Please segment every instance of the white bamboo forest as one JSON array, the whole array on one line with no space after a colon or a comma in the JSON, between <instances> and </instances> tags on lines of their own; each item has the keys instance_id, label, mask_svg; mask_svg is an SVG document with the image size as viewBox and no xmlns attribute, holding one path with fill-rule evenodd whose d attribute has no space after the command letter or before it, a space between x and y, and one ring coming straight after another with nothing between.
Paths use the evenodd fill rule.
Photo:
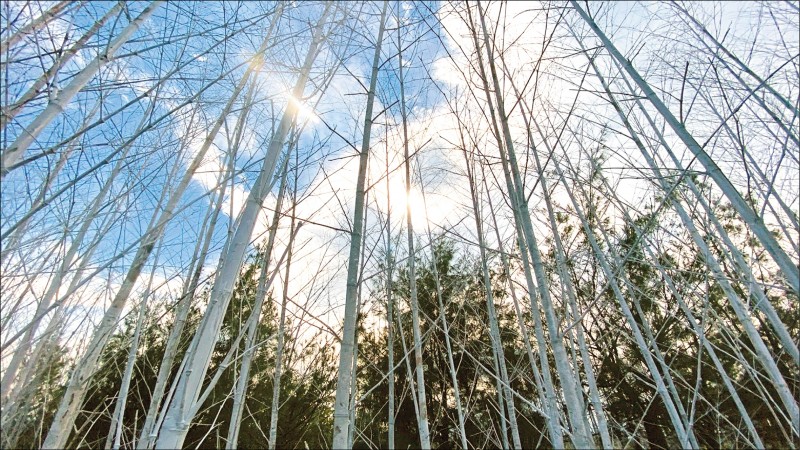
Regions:
<instances>
[{"instance_id":1,"label":"white bamboo forest","mask_svg":"<svg viewBox=\"0 0 800 450\"><path fill-rule=\"evenodd\" d=\"M796 1L387 1L76 1L10 0L0 3L0 379L0 448L204 448L464 448L642 448L800 448L800 3Z\"/></svg>"}]
</instances>

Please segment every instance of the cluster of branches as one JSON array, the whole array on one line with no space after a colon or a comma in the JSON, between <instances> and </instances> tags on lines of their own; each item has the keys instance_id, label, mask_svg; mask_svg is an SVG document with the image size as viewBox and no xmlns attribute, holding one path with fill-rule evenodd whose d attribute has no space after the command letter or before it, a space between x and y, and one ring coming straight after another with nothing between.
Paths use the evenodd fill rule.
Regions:
<instances>
[{"instance_id":1,"label":"cluster of branches","mask_svg":"<svg viewBox=\"0 0 800 450\"><path fill-rule=\"evenodd\" d=\"M2 446L179 448L185 446L526 448L794 446L800 438L799 220L800 43L785 31L798 29L798 5L792 2L751 5L750 35L729 37L716 8L678 2L659 5L583 3L572 0L524 6L476 1L442 4L388 2L336 3L33 2L2 5L2 252L2 366Z\"/></svg>"}]
</instances>

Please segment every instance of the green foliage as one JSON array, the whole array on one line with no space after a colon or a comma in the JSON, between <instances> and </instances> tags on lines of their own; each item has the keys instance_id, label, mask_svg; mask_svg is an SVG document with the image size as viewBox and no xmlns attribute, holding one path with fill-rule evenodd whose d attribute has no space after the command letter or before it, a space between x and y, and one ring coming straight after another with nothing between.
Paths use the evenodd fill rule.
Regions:
<instances>
[{"instance_id":1,"label":"green foliage","mask_svg":"<svg viewBox=\"0 0 800 450\"><path fill-rule=\"evenodd\" d=\"M609 236L603 248L626 258L616 264L617 280L640 328L649 325L657 345L666 360L681 403L694 418L693 431L702 447L729 447L741 445L747 432L739 422L739 413L721 377L677 302L683 301L698 321L742 399L765 445L779 447L790 437L774 414L777 394L752 354L751 345L720 286L709 271L706 258L680 229L669 229L668 212L647 211L618 230L611 229L605 207L598 207L589 225L597 236ZM432 443L437 449L460 446L453 386L441 324L435 274L438 273L469 443L476 447L497 447L502 443L484 283L479 265L447 240L438 240L430 260L417 260L416 278L421 317L428 414ZM579 305L586 314L583 323L592 363L613 439L621 447L669 448L679 445L663 401L654 389L654 380L631 336L632 331L589 245L584 227L570 214L559 214L558 223L568 245L566 258ZM329 446L336 362L331 343L315 338L303 343L293 342L294 324L286 322L287 357L284 361L277 445L281 448L319 448ZM388 425L388 337L386 327L371 327L363 316L359 320L358 383L355 447L386 447ZM128 314L120 332L112 337L101 359L78 419L69 447L101 447L105 444L135 324L135 314ZM262 311L239 438L241 448L265 448L269 432L277 324L276 300L269 298ZM14 435L4 435L4 445L25 448L38 447L64 389L67 352L52 343L31 387L34 391L11 423ZM142 426L173 318L173 311L159 312L153 307L143 330L125 414L123 444L129 446ZM408 270L400 266L391 286L395 310L395 343L396 447L418 447L417 423L410 376L403 358L400 326L405 330L406 350L412 352ZM492 286L511 386L520 396L538 406L538 396L507 289L508 273L491 271ZM186 439L187 447L224 447L240 359L234 358L196 417ZM257 258L243 269L221 329L206 378L208 384L244 326L254 303L261 261ZM529 404L514 397L520 433L525 448L549 445L543 417ZM789 385L797 394L800 381L796 368L762 317L754 313L755 323ZM800 335L800 322L795 302L774 288L765 292L792 335ZM734 240L755 254L761 249L743 234L743 228L722 204L719 216ZM198 305L191 311L176 360L182 358L202 315ZM748 290L731 264L722 264L736 291L746 299ZM369 300L386 312L385 279L375 279L377 295ZM764 286L780 286L776 268L764 267L759 275ZM717 255L724 251L717 239L710 233L706 240ZM531 330L528 299L522 295L524 323ZM196 305L205 304L209 292L199 293ZM671 278L677 292L668 288L663 273ZM556 267L551 247L546 265ZM240 356L244 349L242 340L234 356ZM518 261L512 260L512 271L519 272ZM560 309L565 299L553 295Z\"/></svg>"},{"instance_id":2,"label":"green foliage","mask_svg":"<svg viewBox=\"0 0 800 450\"><path fill-rule=\"evenodd\" d=\"M332 398L334 386L334 354L330 346L314 341L308 345L298 345L299 352L285 359L281 383L281 404L278 425L278 447L283 448L325 448L332 422ZM69 446L98 448L105 445L135 325L135 314L129 314L123 323L122 331L111 338L100 360L88 394L82 406ZM275 301L270 296L265 303L258 327L257 348L254 352L239 439L239 448L267 448L273 386L277 324ZM173 312L168 311L150 318L143 330L124 417L123 446L131 444L142 428L168 335L173 322ZM223 373L189 430L186 441L186 447L224 448L232 409L232 394L239 370L240 357L245 347L242 338L233 362ZM257 260L243 268L224 320L206 377L206 384L211 380L248 318L254 303L261 261ZM63 351L53 351L56 360L47 361L51 369L39 372L45 378L36 383L39 388L24 418L17 446L28 448L38 447L42 423L47 428L63 390ZM180 361L201 318L201 310L196 306L190 313L176 360ZM295 346L292 324L287 320L285 338L287 353ZM204 304L208 295L207 291L199 294L196 304ZM179 367L173 367L170 380L174 380Z\"/></svg>"},{"instance_id":3,"label":"green foliage","mask_svg":"<svg viewBox=\"0 0 800 450\"><path fill-rule=\"evenodd\" d=\"M710 271L705 256L693 246L685 231L673 230L678 235L660 234L669 222L649 212L634 219L635 226L627 224L618 232L606 230L615 241L620 256L629 256L623 261L618 282L640 328L648 324L667 363L681 402L689 415L695 404L693 432L701 445L714 448L739 446L747 432L720 375L678 304L678 299L668 287L655 262L670 276L680 296L704 330L704 337L710 342L748 411L761 438L767 446L780 447L787 439L786 431L775 426L776 420L766 403L769 397L777 400L777 393L769 383L754 383L753 378L764 380L769 378L751 355L753 350L723 291ZM607 415L613 419L611 431L622 445L646 446L652 448L670 448L679 445L662 400L655 391L655 382L631 336L632 332L594 259L589 258L586 265L572 272L580 302L586 306L595 299L600 289L606 289L590 311L587 329L596 374ZM775 355L784 378L797 389L799 375L768 326L762 320L761 335ZM778 296L772 296L772 301L791 333L799 334L797 314L781 306L787 303ZM731 209L723 203L719 216L733 239L740 239L744 226L726 212ZM742 299L748 299L748 290L733 267L723 264L727 276ZM719 259L725 252L712 235L705 238ZM591 251L585 238L571 253L578 254ZM773 273L765 272L764 285L776 284ZM645 251L645 244L655 253L655 259ZM599 229L593 222L592 227L599 236ZM699 391L694 391L699 377Z\"/></svg>"},{"instance_id":4,"label":"green foliage","mask_svg":"<svg viewBox=\"0 0 800 450\"><path fill-rule=\"evenodd\" d=\"M421 317L421 332L424 337L423 348L428 414L432 445L438 448L457 448L460 444L456 407L444 336L439 319L440 312L433 267L435 262L439 277L462 404L466 418L465 428L470 445L495 447L501 445L494 374L487 374L486 369L493 371L494 366L489 334L486 299L480 267L457 254L452 241L441 240L435 245L433 261L417 261L416 277ZM359 338L359 365L358 378L360 395L374 388L358 407L356 445L386 447L388 424L388 381L384 378L388 365L387 342L388 337L386 327L361 334ZM530 368L525 357L512 309L502 301L506 294L501 274L495 273L492 277L501 335L512 387L525 398L534 398L534 388L527 378ZM396 330L394 346L395 364L396 426L395 444L397 448L415 447L419 445L416 415L405 363L401 361L403 350L400 333ZM400 322L405 330L411 330L408 271L401 267L392 289L396 313L395 330ZM515 400L518 411L518 421L526 448L542 444L542 418ZM411 353L411 371L415 370L410 332L405 331L406 349ZM385 286L386 279L377 281L378 286ZM385 312L385 298L376 298L382 304Z\"/></svg>"}]
</instances>

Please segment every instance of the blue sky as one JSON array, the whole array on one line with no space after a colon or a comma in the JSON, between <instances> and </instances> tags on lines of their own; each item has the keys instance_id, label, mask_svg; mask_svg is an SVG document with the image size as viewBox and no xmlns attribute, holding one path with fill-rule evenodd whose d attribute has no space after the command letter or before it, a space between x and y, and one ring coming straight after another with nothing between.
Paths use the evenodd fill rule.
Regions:
<instances>
[{"instance_id":1,"label":"blue sky","mask_svg":"<svg viewBox=\"0 0 800 450\"><path fill-rule=\"evenodd\" d=\"M65 185L129 142L141 123L160 122L132 141L124 166L90 235L99 239L90 266L101 265L137 240L148 226L163 188L172 188L214 122L270 26L272 3L171 2L159 9L105 67L69 104L26 153L31 157L56 145L56 151L11 173L2 184L0 228L4 234L29 208L41 184L67 146L57 145L77 131L97 101L102 107L87 121L98 125L74 141L75 147L50 191ZM455 9L447 3L391 3L375 111L391 106L374 126L370 179L374 184L367 222L377 225L387 211L380 205L389 190L395 203L392 213L395 233L403 226L404 186L401 169L391 176L388 190L382 178L388 148L390 168L401 164L396 12L402 14L406 90L412 151L421 176L412 189L418 235L424 249L426 219L431 221L434 233L445 231L470 238L461 243L464 252L474 252L474 237L461 155L448 144L458 139L446 99L460 105L476 129L483 129L477 143L490 149L495 145L482 111L484 99L466 95L467 86L479 87L475 71L470 69L472 44ZM302 130L296 152L309 162L298 176L304 199L297 214L310 221L301 234L295 296L312 298L321 314L333 323L343 302L344 257L355 182L355 149L361 142L365 97L362 85L367 85L381 4L338 3L337 17L348 16L322 48L306 92L329 81L328 89L303 100ZM255 179L275 122L279 120L308 45L310 24L320 15L320 3L288 4L255 78L253 101L234 162L237 172L233 187L226 189L223 213L215 230L206 276L215 266L229 229ZM676 34L682 25L671 20L669 7L657 4L617 3L605 4L597 21L625 51L643 47L633 61L674 109L682 65L688 60L699 83L706 55L693 47L693 41ZM692 4L692 8L710 29L726 39L760 74L767 74L791 57L796 59L774 77L775 85L791 98L797 97L797 37L787 8L771 5L774 23L761 19L758 34L753 21L766 16L763 4ZM218 173L225 165L245 95L244 91L181 202L181 212L168 224L157 259L150 257L160 281L167 278L173 291L185 276ZM31 261L69 241L117 160L112 159L35 215L10 266L20 271L25 258ZM112 6L113 2L91 2L66 18L53 21L42 39L14 49L3 80L4 104L18 97L53 59L50 51L62 48L61 41L73 42ZM562 122L555 110L563 111L573 102L586 58L576 52L577 43L565 38L547 51L552 58L543 68L536 113L543 124ZM510 72L526 81L540 46L546 19L532 5L509 3L501 16L497 3L489 7L489 16L503 25ZM606 172L620 187L621 194L634 206L654 196L653 186L642 182L641 163L628 139L610 132L607 145L613 149ZM606 102L591 92L581 92L576 124L592 139L602 134L603 127L622 129ZM129 22L125 14L110 20L60 73L52 87L60 89ZM747 118L755 131L747 137L764 165L775 164L781 146L754 123L757 114L749 111ZM797 208L797 160L787 159L774 175L787 202ZM92 289L112 292L130 263L135 247L90 283ZM2 135L4 149L41 110L48 95L24 109ZM716 128L717 121L693 118L710 116L698 97L686 125L700 137ZM180 70L161 86L150 118L141 122L153 95L112 114L154 85L154 81L180 66ZM742 168L723 141L711 145L738 184L743 182ZM509 210L501 207L501 234L507 249L514 239ZM517 110L511 118L516 140L525 143L525 131ZM318 271L324 291L300 292ZM264 232L275 198L269 197L256 234ZM2 6L3 21L23 10L19 2ZM368 235L367 247L383 248L383 236L377 231ZM147 3L138 2L128 5L129 17L136 17ZM601 69L616 74L607 57L598 59ZM500 205L500 192L491 181L488 194ZM278 243L285 245L288 221L283 221ZM186 101L217 78L221 78L190 103ZM377 265L378 251L367 262L367 273ZM564 19L586 34L573 14ZM531 209L542 208L539 195L533 195ZM428 211L421 210L421 191L427 195ZM111 228L95 236L107 217ZM599 91L596 80L587 79L586 86ZM565 205L565 196L557 190L554 195ZM546 236L548 228L543 220L538 225ZM506 97L514 95L505 79ZM534 186L535 174L529 173L530 186ZM533 164L523 155L522 165ZM470 76L464 81L458 68Z\"/></svg>"}]
</instances>

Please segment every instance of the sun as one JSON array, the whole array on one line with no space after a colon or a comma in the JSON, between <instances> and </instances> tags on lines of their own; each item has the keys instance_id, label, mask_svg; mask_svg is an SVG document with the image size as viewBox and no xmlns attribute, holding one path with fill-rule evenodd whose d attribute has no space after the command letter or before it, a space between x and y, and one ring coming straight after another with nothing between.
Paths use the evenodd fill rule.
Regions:
<instances>
[{"instance_id":1,"label":"sun","mask_svg":"<svg viewBox=\"0 0 800 450\"><path fill-rule=\"evenodd\" d=\"M293 95L288 95L288 100L297 110L297 114L298 122L303 123L308 122L312 125L319 123L320 119L316 114L313 109L304 102L297 98Z\"/></svg>"},{"instance_id":2,"label":"sun","mask_svg":"<svg viewBox=\"0 0 800 450\"><path fill-rule=\"evenodd\" d=\"M420 190L413 186L412 186L408 193L404 190L403 194L407 211L411 216L412 225L414 229L420 232L426 232L428 226L427 211L425 205L425 200Z\"/></svg>"},{"instance_id":3,"label":"sun","mask_svg":"<svg viewBox=\"0 0 800 450\"><path fill-rule=\"evenodd\" d=\"M393 226L406 226L406 214L410 211L413 228L419 232L426 232L428 216L425 205L425 200L420 189L412 185L410 192L406 191L405 177L401 170L390 174L387 187L386 181L376 183L374 187L375 203L379 211L384 214L391 213ZM375 173L376 177L386 176L381 173Z\"/></svg>"}]
</instances>

